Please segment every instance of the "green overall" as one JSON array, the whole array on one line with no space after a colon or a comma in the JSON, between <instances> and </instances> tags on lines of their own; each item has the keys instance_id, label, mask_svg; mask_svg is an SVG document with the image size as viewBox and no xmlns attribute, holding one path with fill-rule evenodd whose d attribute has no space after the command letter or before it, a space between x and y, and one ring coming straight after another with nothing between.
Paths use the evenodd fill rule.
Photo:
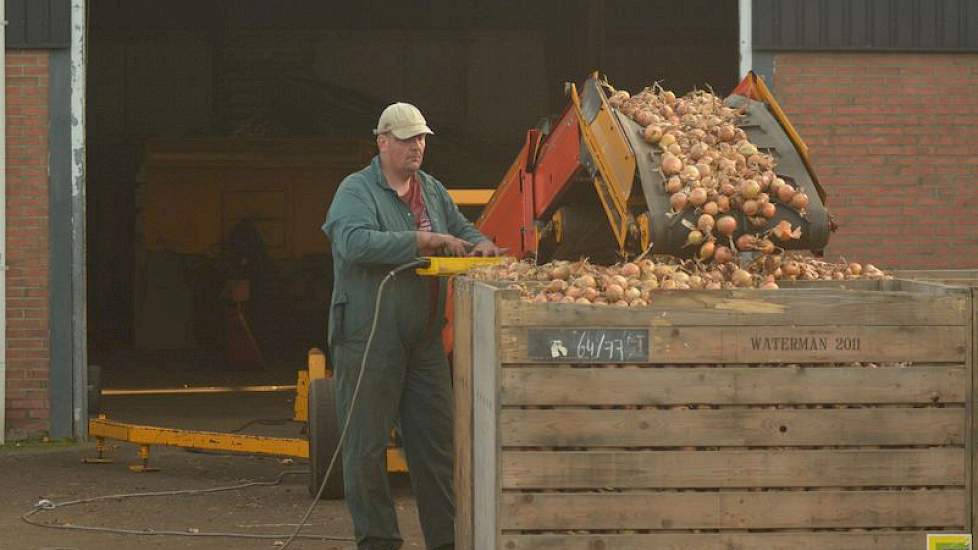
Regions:
<instances>
[{"instance_id":1,"label":"green overall","mask_svg":"<svg viewBox=\"0 0 978 550\"><path fill-rule=\"evenodd\" d=\"M446 291L444 282L404 271L386 284L375 332L343 451L344 487L359 549L397 549L402 541L387 479L386 451L392 426L398 421L427 548L434 549L454 543L453 442L453 401L449 367L441 339ZM334 264L334 284L330 313L329 344L331 365L337 376L338 417L342 423L346 419L372 321L378 286L390 269L417 258L416 225L409 208L387 183L376 156L368 167L345 178L332 201L323 229L331 241ZM460 212L441 183L420 170L418 176L433 232L450 234L473 243L486 239ZM438 284L437 301L433 300L431 284Z\"/></svg>"}]
</instances>

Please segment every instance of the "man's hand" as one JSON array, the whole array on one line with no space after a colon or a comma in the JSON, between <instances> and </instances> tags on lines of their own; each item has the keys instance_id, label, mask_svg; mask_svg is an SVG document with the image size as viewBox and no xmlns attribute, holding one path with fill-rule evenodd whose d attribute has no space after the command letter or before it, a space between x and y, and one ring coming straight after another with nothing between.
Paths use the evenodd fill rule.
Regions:
<instances>
[{"instance_id":1,"label":"man's hand","mask_svg":"<svg viewBox=\"0 0 978 550\"><path fill-rule=\"evenodd\" d=\"M496 246L492 241L487 239L479 242L468 254L470 256L502 256L508 250Z\"/></svg>"},{"instance_id":2,"label":"man's hand","mask_svg":"<svg viewBox=\"0 0 978 550\"><path fill-rule=\"evenodd\" d=\"M462 256L466 255L466 248L472 246L472 243L448 234L419 231L415 233L417 246L421 255L434 255L443 250L447 255L454 256Z\"/></svg>"}]
</instances>

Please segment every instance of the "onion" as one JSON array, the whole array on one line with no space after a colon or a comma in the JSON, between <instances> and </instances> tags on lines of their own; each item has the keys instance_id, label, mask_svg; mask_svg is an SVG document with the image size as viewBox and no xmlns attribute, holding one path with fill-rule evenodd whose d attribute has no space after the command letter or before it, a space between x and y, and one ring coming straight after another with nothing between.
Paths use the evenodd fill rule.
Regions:
<instances>
[{"instance_id":1,"label":"onion","mask_svg":"<svg viewBox=\"0 0 978 550\"><path fill-rule=\"evenodd\" d=\"M704 235L701 231L697 230L693 230L689 232L687 237L686 244L688 246L693 246L698 245L702 243L704 239Z\"/></svg>"},{"instance_id":2,"label":"onion","mask_svg":"<svg viewBox=\"0 0 978 550\"><path fill-rule=\"evenodd\" d=\"M748 287L752 285L753 279L752 275L747 271L743 269L737 268L731 276L731 280L736 286L741 287Z\"/></svg>"},{"instance_id":3,"label":"onion","mask_svg":"<svg viewBox=\"0 0 978 550\"><path fill-rule=\"evenodd\" d=\"M666 181L665 186L667 192L671 194L679 192L683 187L681 179L677 176L672 176Z\"/></svg>"},{"instance_id":4,"label":"onion","mask_svg":"<svg viewBox=\"0 0 978 550\"><path fill-rule=\"evenodd\" d=\"M619 274L611 275L610 282L611 285L616 285L624 289L628 286L628 282L627 278Z\"/></svg>"},{"instance_id":5,"label":"onion","mask_svg":"<svg viewBox=\"0 0 978 550\"><path fill-rule=\"evenodd\" d=\"M791 206L798 210L803 210L808 206L809 202L809 198L806 194L802 192L798 192L792 197L791 202Z\"/></svg>"},{"instance_id":6,"label":"onion","mask_svg":"<svg viewBox=\"0 0 978 550\"><path fill-rule=\"evenodd\" d=\"M585 275L575 279L573 284L580 287L585 288L593 288L597 286L597 283L594 277L590 275Z\"/></svg>"},{"instance_id":7,"label":"onion","mask_svg":"<svg viewBox=\"0 0 978 550\"><path fill-rule=\"evenodd\" d=\"M662 92L660 96L663 101L668 105L671 106L675 104L677 99L675 94L672 92L667 90Z\"/></svg>"},{"instance_id":8,"label":"onion","mask_svg":"<svg viewBox=\"0 0 978 550\"><path fill-rule=\"evenodd\" d=\"M776 213L776 204L768 202L762 205L760 212L762 216L769 219L774 217Z\"/></svg>"},{"instance_id":9,"label":"onion","mask_svg":"<svg viewBox=\"0 0 978 550\"><path fill-rule=\"evenodd\" d=\"M716 223L715 219L712 215L704 213L698 218L697 223L697 228L704 233L711 233Z\"/></svg>"},{"instance_id":10,"label":"onion","mask_svg":"<svg viewBox=\"0 0 978 550\"><path fill-rule=\"evenodd\" d=\"M739 251L743 251L752 250L756 248L757 241L757 237L753 235L749 234L744 234L736 239L735 243L736 247Z\"/></svg>"},{"instance_id":11,"label":"onion","mask_svg":"<svg viewBox=\"0 0 978 550\"><path fill-rule=\"evenodd\" d=\"M716 201L718 208L719 213L728 213L730 210L730 202L729 197L725 196L719 196Z\"/></svg>"},{"instance_id":12,"label":"onion","mask_svg":"<svg viewBox=\"0 0 978 550\"><path fill-rule=\"evenodd\" d=\"M670 133L666 133L660 138L659 143L660 147L664 149L671 145L676 143L677 139L675 134Z\"/></svg>"},{"instance_id":13,"label":"onion","mask_svg":"<svg viewBox=\"0 0 978 550\"><path fill-rule=\"evenodd\" d=\"M655 113L650 110L646 109L642 109L634 114L634 120L639 124L643 126L647 126L653 122L655 116Z\"/></svg>"},{"instance_id":14,"label":"onion","mask_svg":"<svg viewBox=\"0 0 978 550\"><path fill-rule=\"evenodd\" d=\"M555 279L567 280L570 276L570 270L569 266L565 264L561 264L554 267L550 275Z\"/></svg>"},{"instance_id":15,"label":"onion","mask_svg":"<svg viewBox=\"0 0 978 550\"><path fill-rule=\"evenodd\" d=\"M685 181L698 181L700 178L700 174L697 168L693 165L685 165L680 174L681 179Z\"/></svg>"},{"instance_id":16,"label":"onion","mask_svg":"<svg viewBox=\"0 0 978 550\"><path fill-rule=\"evenodd\" d=\"M679 212L685 208L687 203L687 197L685 193L681 192L677 192L671 196L670 201L672 208L675 212Z\"/></svg>"},{"instance_id":17,"label":"onion","mask_svg":"<svg viewBox=\"0 0 978 550\"><path fill-rule=\"evenodd\" d=\"M861 274L863 270L861 264L854 262L848 263L848 269L851 274L857 276Z\"/></svg>"},{"instance_id":18,"label":"onion","mask_svg":"<svg viewBox=\"0 0 978 550\"><path fill-rule=\"evenodd\" d=\"M736 219L728 215L720 217L717 221L716 227L719 232L724 235L730 236L736 231L737 227Z\"/></svg>"},{"instance_id":19,"label":"onion","mask_svg":"<svg viewBox=\"0 0 978 550\"><path fill-rule=\"evenodd\" d=\"M672 175L679 174L683 169L683 163L679 158L669 153L662 156L661 169L665 175Z\"/></svg>"},{"instance_id":20,"label":"onion","mask_svg":"<svg viewBox=\"0 0 978 550\"><path fill-rule=\"evenodd\" d=\"M608 100L609 104L614 107L620 107L630 96L628 92L623 90L619 90L614 92Z\"/></svg>"},{"instance_id":21,"label":"onion","mask_svg":"<svg viewBox=\"0 0 978 550\"><path fill-rule=\"evenodd\" d=\"M717 202L713 201L709 201L703 205L702 210L704 213L710 216L715 216L719 211Z\"/></svg>"},{"instance_id":22,"label":"onion","mask_svg":"<svg viewBox=\"0 0 978 550\"><path fill-rule=\"evenodd\" d=\"M707 200L707 193L705 189L701 188L694 188L690 193L688 197L689 203L696 207L702 206ZM686 168L692 168L691 166Z\"/></svg>"},{"instance_id":23,"label":"onion","mask_svg":"<svg viewBox=\"0 0 978 550\"><path fill-rule=\"evenodd\" d=\"M778 188L777 193L778 198L782 203L789 204L793 198L795 194L795 189L789 185L786 184Z\"/></svg>"},{"instance_id":24,"label":"onion","mask_svg":"<svg viewBox=\"0 0 978 550\"><path fill-rule=\"evenodd\" d=\"M584 297L580 297L576 299L574 303L579 304L585 304L589 305L593 303L589 300L588 299Z\"/></svg>"},{"instance_id":25,"label":"onion","mask_svg":"<svg viewBox=\"0 0 978 550\"><path fill-rule=\"evenodd\" d=\"M696 143L690 148L689 155L692 159L697 160L701 159L705 155L709 148L705 143L699 142Z\"/></svg>"},{"instance_id":26,"label":"onion","mask_svg":"<svg viewBox=\"0 0 978 550\"><path fill-rule=\"evenodd\" d=\"M733 259L733 254L730 248L720 245L722 246L716 246L713 256L716 263L721 264L725 264Z\"/></svg>"},{"instance_id":27,"label":"onion","mask_svg":"<svg viewBox=\"0 0 978 550\"><path fill-rule=\"evenodd\" d=\"M624 290L624 299L630 301L638 299L641 297L641 290L634 287L630 287Z\"/></svg>"},{"instance_id":28,"label":"onion","mask_svg":"<svg viewBox=\"0 0 978 550\"><path fill-rule=\"evenodd\" d=\"M643 138L646 142L654 144L654 143L658 143L663 136L663 130L661 126L650 124L643 131Z\"/></svg>"},{"instance_id":29,"label":"onion","mask_svg":"<svg viewBox=\"0 0 978 550\"><path fill-rule=\"evenodd\" d=\"M584 296L584 289L576 286L571 286L566 289L565 295L572 298L576 299Z\"/></svg>"},{"instance_id":30,"label":"onion","mask_svg":"<svg viewBox=\"0 0 978 550\"><path fill-rule=\"evenodd\" d=\"M604 294L606 298L610 302L614 302L622 299L624 295L624 290L621 286L614 284L608 286L605 290Z\"/></svg>"},{"instance_id":31,"label":"onion","mask_svg":"<svg viewBox=\"0 0 978 550\"><path fill-rule=\"evenodd\" d=\"M556 293L557 292L562 292L567 289L568 285L566 281L561 279L554 279L547 285L546 289L547 291Z\"/></svg>"},{"instance_id":32,"label":"onion","mask_svg":"<svg viewBox=\"0 0 978 550\"><path fill-rule=\"evenodd\" d=\"M709 163L703 162L703 158L699 160L701 161L694 165L699 173L701 180L712 175L712 170Z\"/></svg>"},{"instance_id":33,"label":"onion","mask_svg":"<svg viewBox=\"0 0 978 550\"><path fill-rule=\"evenodd\" d=\"M755 180L749 179L743 181L740 188L740 191L743 196L748 199L753 199L757 198L761 191L760 186Z\"/></svg>"},{"instance_id":34,"label":"onion","mask_svg":"<svg viewBox=\"0 0 978 550\"><path fill-rule=\"evenodd\" d=\"M792 229L790 222L786 220L782 220L772 229L772 233L775 237L783 242L794 239L801 239L801 227Z\"/></svg>"},{"instance_id":35,"label":"onion","mask_svg":"<svg viewBox=\"0 0 978 550\"><path fill-rule=\"evenodd\" d=\"M621 266L620 272L623 276L628 277L636 277L640 275L641 271L640 267L636 264L631 262L627 262Z\"/></svg>"},{"instance_id":36,"label":"onion","mask_svg":"<svg viewBox=\"0 0 978 550\"><path fill-rule=\"evenodd\" d=\"M746 158L757 154L758 152L757 147L749 142L745 141L738 145L737 152L744 157L746 163Z\"/></svg>"},{"instance_id":37,"label":"onion","mask_svg":"<svg viewBox=\"0 0 978 550\"><path fill-rule=\"evenodd\" d=\"M714 241L708 241L701 246L699 251L698 256L701 261L705 261L709 259L714 256L716 247Z\"/></svg>"},{"instance_id":38,"label":"onion","mask_svg":"<svg viewBox=\"0 0 978 550\"><path fill-rule=\"evenodd\" d=\"M755 249L762 253L766 255L773 254L776 248L773 242L766 238L764 239L760 239L755 242Z\"/></svg>"},{"instance_id":39,"label":"onion","mask_svg":"<svg viewBox=\"0 0 978 550\"><path fill-rule=\"evenodd\" d=\"M734 127L728 124L720 126L717 130L717 135L720 140L726 142L732 141L735 137L735 131Z\"/></svg>"},{"instance_id":40,"label":"onion","mask_svg":"<svg viewBox=\"0 0 978 550\"><path fill-rule=\"evenodd\" d=\"M792 260L788 260L782 264L781 269L784 275L791 278L797 277L801 272L801 267L796 261Z\"/></svg>"},{"instance_id":41,"label":"onion","mask_svg":"<svg viewBox=\"0 0 978 550\"><path fill-rule=\"evenodd\" d=\"M741 209L746 215L750 216L754 216L758 212L759 206L757 200L747 200L741 205Z\"/></svg>"}]
</instances>

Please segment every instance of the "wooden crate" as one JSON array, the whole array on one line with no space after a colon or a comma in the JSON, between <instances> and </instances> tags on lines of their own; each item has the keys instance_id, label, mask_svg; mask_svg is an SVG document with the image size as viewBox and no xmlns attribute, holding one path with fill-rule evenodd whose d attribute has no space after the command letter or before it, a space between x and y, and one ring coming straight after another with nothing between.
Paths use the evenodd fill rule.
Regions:
<instances>
[{"instance_id":1,"label":"wooden crate","mask_svg":"<svg viewBox=\"0 0 978 550\"><path fill-rule=\"evenodd\" d=\"M814 550L923 550L927 533L971 531L974 520L973 346L975 307L971 289L904 280L829 283L771 291L659 291L648 309L528 303L511 290L460 278L455 284L456 498L456 548L467 550L594 550L603 549Z\"/></svg>"},{"instance_id":2,"label":"wooden crate","mask_svg":"<svg viewBox=\"0 0 978 550\"><path fill-rule=\"evenodd\" d=\"M944 270L936 269L930 270L926 269L916 270L907 269L892 272L899 278L934 282L948 285L961 286L978 287L978 269L952 269Z\"/></svg>"}]
</instances>

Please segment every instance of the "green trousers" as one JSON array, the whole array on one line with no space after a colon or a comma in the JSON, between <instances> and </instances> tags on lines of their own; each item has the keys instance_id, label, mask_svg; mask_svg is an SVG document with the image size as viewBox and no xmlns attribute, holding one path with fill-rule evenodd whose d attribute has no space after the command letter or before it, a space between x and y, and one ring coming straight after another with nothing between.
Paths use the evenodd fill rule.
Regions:
<instances>
[{"instance_id":1,"label":"green trousers","mask_svg":"<svg viewBox=\"0 0 978 550\"><path fill-rule=\"evenodd\" d=\"M387 477L386 452L392 427L398 422L423 532L428 550L450 546L454 540L453 446L453 402L449 367L438 331L413 343L406 343L394 335L378 330L372 345L342 452L346 502L352 516L358 549L395 550L403 544ZM331 349L332 362L337 378L337 413L341 423L345 420L352 399L365 343L345 342Z\"/></svg>"}]
</instances>

